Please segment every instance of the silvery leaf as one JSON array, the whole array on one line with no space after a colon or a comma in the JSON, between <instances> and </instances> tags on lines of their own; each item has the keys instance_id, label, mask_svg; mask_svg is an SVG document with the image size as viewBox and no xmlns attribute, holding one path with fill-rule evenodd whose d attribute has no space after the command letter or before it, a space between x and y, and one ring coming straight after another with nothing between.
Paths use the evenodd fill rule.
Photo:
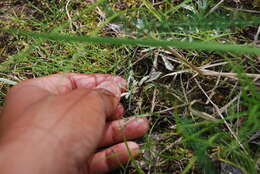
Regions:
<instances>
[{"instance_id":1,"label":"silvery leaf","mask_svg":"<svg viewBox=\"0 0 260 174\"><path fill-rule=\"evenodd\" d=\"M149 79L149 74L148 76L144 76L139 82L138 85L140 86L146 81Z\"/></svg>"},{"instance_id":2,"label":"silvery leaf","mask_svg":"<svg viewBox=\"0 0 260 174\"><path fill-rule=\"evenodd\" d=\"M155 80L159 78L162 73L157 71L152 71L149 76L149 79L145 82L150 82Z\"/></svg>"},{"instance_id":3,"label":"silvery leaf","mask_svg":"<svg viewBox=\"0 0 260 174\"><path fill-rule=\"evenodd\" d=\"M174 68L170 61L166 58L164 57L162 57L164 64L167 70L173 71Z\"/></svg>"}]
</instances>

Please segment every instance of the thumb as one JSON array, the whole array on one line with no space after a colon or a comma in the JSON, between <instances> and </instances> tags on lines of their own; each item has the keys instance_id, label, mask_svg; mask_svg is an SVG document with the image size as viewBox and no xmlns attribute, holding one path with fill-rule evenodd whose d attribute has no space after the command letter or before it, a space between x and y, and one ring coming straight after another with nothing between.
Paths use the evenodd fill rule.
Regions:
<instances>
[{"instance_id":1,"label":"thumb","mask_svg":"<svg viewBox=\"0 0 260 174\"><path fill-rule=\"evenodd\" d=\"M121 105L119 105L121 95L121 91L119 85L114 82L110 81L105 81L101 83L95 88L98 89L105 90L111 93L112 96L113 94L114 99L113 101L117 108L114 110L112 112L107 119L108 120L114 120L118 119L118 114L116 113L121 112L119 111L123 109L121 108L120 110Z\"/></svg>"}]
</instances>

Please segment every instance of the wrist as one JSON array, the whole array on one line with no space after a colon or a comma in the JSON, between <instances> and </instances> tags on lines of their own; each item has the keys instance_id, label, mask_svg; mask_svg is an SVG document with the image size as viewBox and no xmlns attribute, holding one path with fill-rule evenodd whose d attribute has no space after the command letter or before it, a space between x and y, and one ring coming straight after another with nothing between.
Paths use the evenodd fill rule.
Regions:
<instances>
[{"instance_id":1,"label":"wrist","mask_svg":"<svg viewBox=\"0 0 260 174\"><path fill-rule=\"evenodd\" d=\"M38 131L37 134L39 136L35 136L32 133L31 136L26 136L29 134L24 133L20 136L15 137L10 134L1 138L0 145L0 173L33 173L39 174L44 173L74 173L74 166L73 162L65 151L62 150L65 148L59 147L62 145L58 142L48 136L46 136L40 140L39 137L43 137ZM34 131L35 135L37 133Z\"/></svg>"}]
</instances>

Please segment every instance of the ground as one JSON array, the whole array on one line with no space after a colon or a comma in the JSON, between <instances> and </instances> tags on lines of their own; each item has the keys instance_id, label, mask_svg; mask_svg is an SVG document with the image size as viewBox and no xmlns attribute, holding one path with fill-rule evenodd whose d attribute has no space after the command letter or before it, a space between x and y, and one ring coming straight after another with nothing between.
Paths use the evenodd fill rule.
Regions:
<instances>
[{"instance_id":1,"label":"ground","mask_svg":"<svg viewBox=\"0 0 260 174\"><path fill-rule=\"evenodd\" d=\"M129 92L125 94L122 100L126 109L126 117L132 115L149 118L151 126L149 133L142 139L137 141L141 143L143 154L137 159L131 161L128 165L113 173L168 173L236 173L250 174L259 173L260 163L260 149L259 145L260 129L260 84L259 80L260 68L260 55L252 54L239 54L231 52L201 51L196 50L123 45L117 46L105 44L94 44L78 42L51 41L40 38L33 38L16 34L0 31L0 100L1 106L8 90L12 85L24 79L38 77L59 72L104 73L110 73L120 75L127 79L129 84ZM260 29L256 20L260 15L260 5L258 0L229 0L225 1L203 0L167 0L163 1L133 0L129 1L125 0L94 1L69 0L1 0L0 5L0 28L7 29L18 29L24 31L66 34L85 36L104 36L116 38L126 37L131 38L145 38L167 40L200 41L214 41L218 43L225 43L247 45L258 47ZM208 75L204 70L211 70Z\"/></svg>"}]
</instances>

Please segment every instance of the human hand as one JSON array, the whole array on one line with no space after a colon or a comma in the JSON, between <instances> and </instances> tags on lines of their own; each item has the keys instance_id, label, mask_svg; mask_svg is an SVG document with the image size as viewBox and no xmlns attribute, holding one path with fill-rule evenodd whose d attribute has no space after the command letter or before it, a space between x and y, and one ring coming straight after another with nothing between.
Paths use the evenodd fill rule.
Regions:
<instances>
[{"instance_id":1,"label":"human hand","mask_svg":"<svg viewBox=\"0 0 260 174\"><path fill-rule=\"evenodd\" d=\"M126 140L131 140L143 136L148 129L148 122L146 119L133 117L128 121L120 119L125 111L120 103L120 98L121 94L127 87L126 81L117 76L98 74L83 74L69 73L67 74L57 74L41 78L28 80L22 82L12 88L7 96L5 105L0 122L0 173L34 173L38 174L45 173L76 173L80 174L105 173L127 162L130 158L136 156L139 152L138 144ZM100 151L96 150L102 147L109 147Z\"/></svg>"}]
</instances>

